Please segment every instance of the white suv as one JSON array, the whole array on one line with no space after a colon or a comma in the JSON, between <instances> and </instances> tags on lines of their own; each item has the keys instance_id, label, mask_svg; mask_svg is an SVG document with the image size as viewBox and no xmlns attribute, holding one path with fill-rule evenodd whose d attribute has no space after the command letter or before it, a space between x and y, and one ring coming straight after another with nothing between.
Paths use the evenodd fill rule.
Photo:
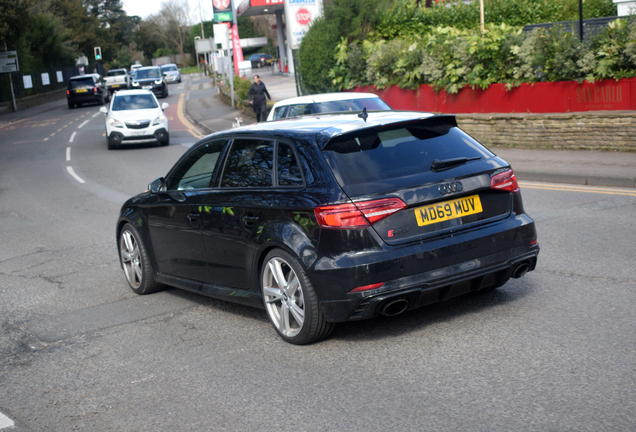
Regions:
<instances>
[{"instance_id":1,"label":"white suv","mask_svg":"<svg viewBox=\"0 0 636 432\"><path fill-rule=\"evenodd\" d=\"M169 131L168 120L163 111L169 107L168 103L159 104L158 100L150 90L124 90L116 92L113 96L109 108L103 107L99 110L106 114L105 124L107 141L109 150L119 147L120 145L156 142L163 146L169 145Z\"/></svg>"}]
</instances>

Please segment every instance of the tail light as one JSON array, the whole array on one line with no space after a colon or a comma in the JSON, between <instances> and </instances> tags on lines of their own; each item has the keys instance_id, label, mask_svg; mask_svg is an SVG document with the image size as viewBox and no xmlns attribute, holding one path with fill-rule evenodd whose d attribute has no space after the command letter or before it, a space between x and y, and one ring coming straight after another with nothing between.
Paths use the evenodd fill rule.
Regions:
<instances>
[{"instance_id":1,"label":"tail light","mask_svg":"<svg viewBox=\"0 0 636 432\"><path fill-rule=\"evenodd\" d=\"M98 88L95 86L93 90L95 94L98 92Z\"/></svg>"},{"instance_id":2,"label":"tail light","mask_svg":"<svg viewBox=\"0 0 636 432\"><path fill-rule=\"evenodd\" d=\"M401 200L397 198L384 199L347 204L343 204L330 206L318 206L314 210L319 225L326 228L364 228L394 213L406 208L406 204Z\"/></svg>"},{"instance_id":3,"label":"tail light","mask_svg":"<svg viewBox=\"0 0 636 432\"><path fill-rule=\"evenodd\" d=\"M68 97L70 94L70 90L67 90L66 92Z\"/></svg>"},{"instance_id":4,"label":"tail light","mask_svg":"<svg viewBox=\"0 0 636 432\"><path fill-rule=\"evenodd\" d=\"M514 174L512 169L511 169L500 174L496 175L491 178L491 189L502 190L512 192L518 192L519 188L516 177Z\"/></svg>"}]
</instances>

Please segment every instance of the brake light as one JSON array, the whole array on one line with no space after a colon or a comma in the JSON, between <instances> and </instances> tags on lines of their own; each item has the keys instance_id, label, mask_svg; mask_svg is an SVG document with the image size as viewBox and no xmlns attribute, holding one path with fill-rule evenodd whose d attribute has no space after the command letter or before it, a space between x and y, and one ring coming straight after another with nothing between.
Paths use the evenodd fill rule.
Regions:
<instances>
[{"instance_id":1,"label":"brake light","mask_svg":"<svg viewBox=\"0 0 636 432\"><path fill-rule=\"evenodd\" d=\"M491 178L491 189L502 190L512 192L518 192L519 188L516 177L514 174L512 169L511 169L503 173L496 175Z\"/></svg>"},{"instance_id":2,"label":"brake light","mask_svg":"<svg viewBox=\"0 0 636 432\"><path fill-rule=\"evenodd\" d=\"M353 293L356 292L360 292L370 290L380 288L383 284L384 286L384 282L379 282L381 283L378 283L362 286L355 288L349 292Z\"/></svg>"},{"instance_id":3,"label":"brake light","mask_svg":"<svg viewBox=\"0 0 636 432\"><path fill-rule=\"evenodd\" d=\"M98 92L98 88L95 86L93 90L95 94L96 93Z\"/></svg>"},{"instance_id":4,"label":"brake light","mask_svg":"<svg viewBox=\"0 0 636 432\"><path fill-rule=\"evenodd\" d=\"M326 228L364 228L394 213L406 208L406 204L401 200L397 198L384 199L354 203L355 204L344 204L329 206L321 206L314 209L319 225Z\"/></svg>"},{"instance_id":5,"label":"brake light","mask_svg":"<svg viewBox=\"0 0 636 432\"><path fill-rule=\"evenodd\" d=\"M66 90L68 91L66 92L68 97L70 94L70 90Z\"/></svg>"}]
</instances>

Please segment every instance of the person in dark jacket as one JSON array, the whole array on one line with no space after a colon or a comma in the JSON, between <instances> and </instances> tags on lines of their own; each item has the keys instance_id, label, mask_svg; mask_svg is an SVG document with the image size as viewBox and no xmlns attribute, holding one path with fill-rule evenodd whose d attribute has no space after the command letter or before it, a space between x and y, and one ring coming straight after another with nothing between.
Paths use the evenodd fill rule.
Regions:
<instances>
[{"instance_id":1,"label":"person in dark jacket","mask_svg":"<svg viewBox=\"0 0 636 432\"><path fill-rule=\"evenodd\" d=\"M263 122L266 118L267 111L266 106L266 101L272 99L266 88L264 83L260 79L259 75L254 75L254 83L250 87L248 94L248 100L250 104L252 104L256 117L257 122L260 122L262 117Z\"/></svg>"}]
</instances>

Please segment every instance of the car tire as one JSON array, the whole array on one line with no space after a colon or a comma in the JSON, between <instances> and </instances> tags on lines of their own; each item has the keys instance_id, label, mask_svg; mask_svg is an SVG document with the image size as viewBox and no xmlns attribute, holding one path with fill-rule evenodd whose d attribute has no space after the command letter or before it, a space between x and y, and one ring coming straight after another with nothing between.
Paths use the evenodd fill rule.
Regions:
<instances>
[{"instance_id":1,"label":"car tire","mask_svg":"<svg viewBox=\"0 0 636 432\"><path fill-rule=\"evenodd\" d=\"M261 68L262 67L262 63L260 62L257 63L257 68Z\"/></svg>"},{"instance_id":2,"label":"car tire","mask_svg":"<svg viewBox=\"0 0 636 432\"><path fill-rule=\"evenodd\" d=\"M160 146L169 146L170 141L169 136L169 134L164 141L160 141Z\"/></svg>"},{"instance_id":3,"label":"car tire","mask_svg":"<svg viewBox=\"0 0 636 432\"><path fill-rule=\"evenodd\" d=\"M146 249L138 233L131 224L126 223L123 227L119 235L120 262L124 271L128 284L134 292L140 295L149 294L161 290L165 287L154 280L152 267L150 264Z\"/></svg>"},{"instance_id":4,"label":"car tire","mask_svg":"<svg viewBox=\"0 0 636 432\"><path fill-rule=\"evenodd\" d=\"M107 139L107 146L108 150L113 150L117 149L117 146L115 144L111 143L111 141Z\"/></svg>"},{"instance_id":5,"label":"car tire","mask_svg":"<svg viewBox=\"0 0 636 432\"><path fill-rule=\"evenodd\" d=\"M320 309L317 297L312 285L298 262L292 255L281 249L274 249L268 253L265 258L260 277L262 300L271 323L282 339L289 343L299 345L311 343L326 337L333 331L335 324L327 322Z\"/></svg>"},{"instance_id":6,"label":"car tire","mask_svg":"<svg viewBox=\"0 0 636 432\"><path fill-rule=\"evenodd\" d=\"M68 107L69 109L73 109L75 108L75 104L70 102L68 102Z\"/></svg>"}]
</instances>

